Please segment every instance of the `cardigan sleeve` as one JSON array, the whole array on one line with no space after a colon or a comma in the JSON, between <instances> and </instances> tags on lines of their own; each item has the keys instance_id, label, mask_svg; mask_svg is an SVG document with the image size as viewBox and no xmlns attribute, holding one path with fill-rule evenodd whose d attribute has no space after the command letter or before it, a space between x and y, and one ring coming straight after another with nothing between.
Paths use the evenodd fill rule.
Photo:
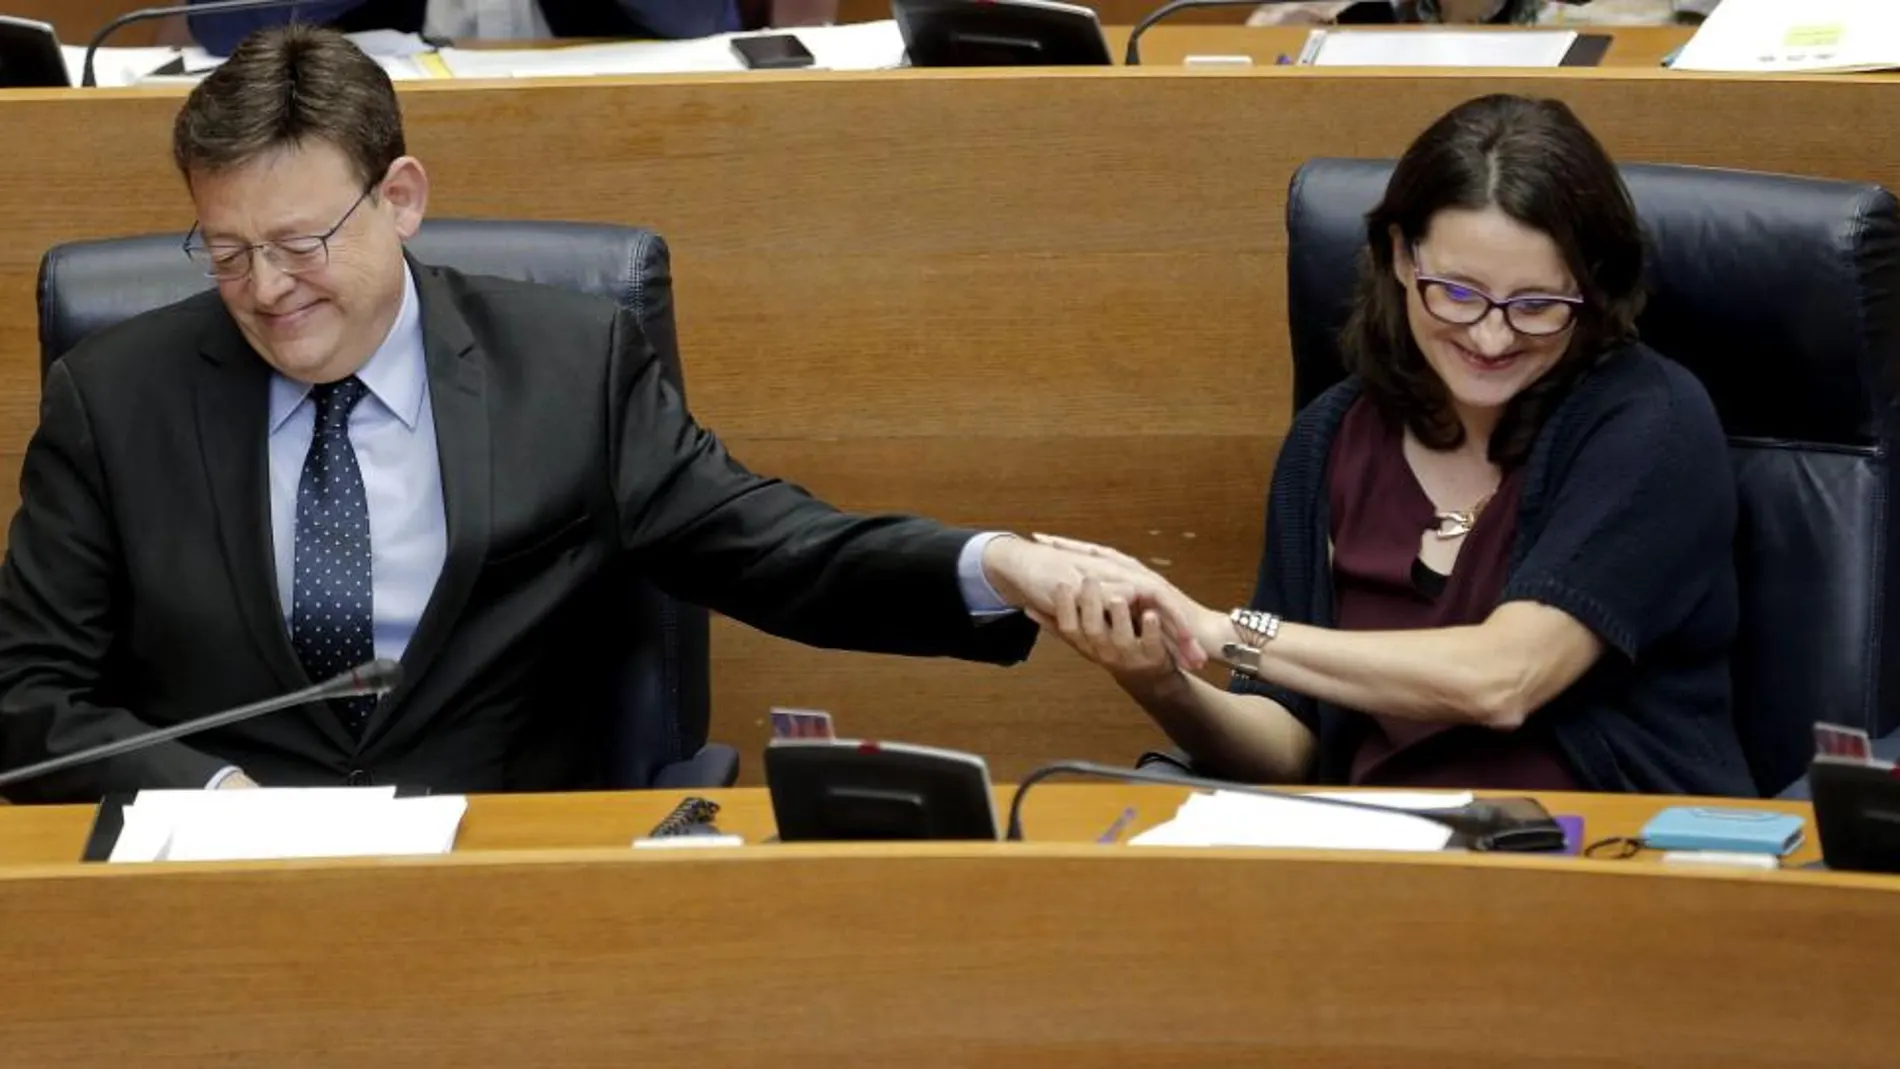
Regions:
<instances>
[{"instance_id":1,"label":"cardigan sleeve","mask_svg":"<svg viewBox=\"0 0 1900 1069\"><path fill-rule=\"evenodd\" d=\"M1531 600L1565 611L1595 633L1608 646L1632 661L1657 642L1680 631L1718 584L1734 584L1732 546L1737 520L1736 494L1723 429L1705 390L1687 371L1657 359L1636 364L1637 374L1621 377L1613 391L1585 399L1591 406L1567 465L1550 471L1542 494L1547 503L1534 543L1525 548L1500 601Z\"/></svg>"},{"instance_id":2,"label":"cardigan sleeve","mask_svg":"<svg viewBox=\"0 0 1900 1069\"><path fill-rule=\"evenodd\" d=\"M1331 619L1318 619L1315 590L1329 566L1322 558L1326 542L1325 511L1321 507L1331 440L1344 414L1358 394L1357 384L1348 380L1323 393L1297 415L1280 450L1268 496L1263 548L1250 608L1274 614L1289 622L1331 626ZM1234 673L1228 685L1232 692L1266 696L1284 707L1310 731L1319 732L1319 706L1314 699L1280 686Z\"/></svg>"}]
</instances>

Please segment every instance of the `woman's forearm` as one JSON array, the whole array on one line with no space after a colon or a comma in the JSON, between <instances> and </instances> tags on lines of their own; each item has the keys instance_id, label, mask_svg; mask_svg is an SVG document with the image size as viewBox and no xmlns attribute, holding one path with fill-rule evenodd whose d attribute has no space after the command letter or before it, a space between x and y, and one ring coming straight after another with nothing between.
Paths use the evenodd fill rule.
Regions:
<instances>
[{"instance_id":1,"label":"woman's forearm","mask_svg":"<svg viewBox=\"0 0 1900 1069\"><path fill-rule=\"evenodd\" d=\"M1260 677L1276 685L1339 706L1374 714L1429 723L1472 724L1510 731L1581 676L1599 656L1603 646L1592 632L1561 611L1526 601L1503 605L1480 625L1400 631L1356 632L1286 623L1262 649ZM1203 645L1218 655L1220 643L1234 640L1232 624L1216 615L1201 628Z\"/></svg>"},{"instance_id":2,"label":"woman's forearm","mask_svg":"<svg viewBox=\"0 0 1900 1069\"><path fill-rule=\"evenodd\" d=\"M1296 782L1308 779L1316 745L1312 733L1279 703L1261 696L1230 693L1186 672L1177 671L1151 681L1119 680L1127 692L1143 707L1178 747L1222 777L1254 782Z\"/></svg>"}]
</instances>

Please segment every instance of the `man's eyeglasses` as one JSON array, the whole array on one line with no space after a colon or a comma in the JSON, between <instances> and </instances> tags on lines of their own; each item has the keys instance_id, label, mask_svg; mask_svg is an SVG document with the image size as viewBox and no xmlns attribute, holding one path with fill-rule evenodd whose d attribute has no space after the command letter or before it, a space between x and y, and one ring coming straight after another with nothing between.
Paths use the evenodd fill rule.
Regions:
<instances>
[{"instance_id":1,"label":"man's eyeglasses","mask_svg":"<svg viewBox=\"0 0 1900 1069\"><path fill-rule=\"evenodd\" d=\"M1414 279L1424 308L1436 318L1451 325L1470 326L1483 321L1495 309L1502 309L1507 324L1519 334L1530 337L1544 337L1561 333L1573 324L1577 313L1587 303L1583 298L1551 294L1525 294L1499 300L1466 283L1419 273ZM1418 258L1415 249L1412 262L1417 266Z\"/></svg>"},{"instance_id":2,"label":"man's eyeglasses","mask_svg":"<svg viewBox=\"0 0 1900 1069\"><path fill-rule=\"evenodd\" d=\"M320 269L329 263L329 243L376 188L373 184L363 192L335 225L321 235L295 236L255 244L207 243L199 238L197 224L189 231L184 244L184 253L211 278L221 282L236 281L249 277L253 269L254 253L259 252L280 272L293 276Z\"/></svg>"}]
</instances>

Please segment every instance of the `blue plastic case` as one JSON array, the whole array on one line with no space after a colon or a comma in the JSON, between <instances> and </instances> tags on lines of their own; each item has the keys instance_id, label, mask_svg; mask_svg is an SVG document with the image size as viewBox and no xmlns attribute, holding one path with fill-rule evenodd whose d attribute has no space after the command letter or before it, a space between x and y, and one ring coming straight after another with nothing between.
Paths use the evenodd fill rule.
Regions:
<instances>
[{"instance_id":1,"label":"blue plastic case","mask_svg":"<svg viewBox=\"0 0 1900 1069\"><path fill-rule=\"evenodd\" d=\"M1640 837L1645 847L1661 850L1701 850L1757 853L1784 856L1798 848L1803 840L1804 819L1797 815L1767 810L1689 806L1673 806L1660 811L1644 826Z\"/></svg>"}]
</instances>

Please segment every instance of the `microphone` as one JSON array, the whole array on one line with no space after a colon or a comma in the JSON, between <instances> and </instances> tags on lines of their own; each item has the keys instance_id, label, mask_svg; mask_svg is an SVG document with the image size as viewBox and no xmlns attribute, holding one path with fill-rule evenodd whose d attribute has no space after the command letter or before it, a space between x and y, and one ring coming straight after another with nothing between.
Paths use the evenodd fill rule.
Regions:
<instances>
[{"instance_id":1,"label":"microphone","mask_svg":"<svg viewBox=\"0 0 1900 1069\"><path fill-rule=\"evenodd\" d=\"M400 685L403 670L397 661L385 658L366 663L319 684L294 692L45 760L0 774L0 788L95 761L118 756L205 731L232 725L269 713L304 704L332 699L384 694Z\"/></svg>"},{"instance_id":2,"label":"microphone","mask_svg":"<svg viewBox=\"0 0 1900 1069\"><path fill-rule=\"evenodd\" d=\"M1144 17L1135 25L1130 34L1124 59L1124 66L1140 65L1139 40L1148 28L1180 11L1195 8L1243 6L1255 7L1264 6L1262 0L1171 0ZM1285 3L1293 0L1265 0L1265 3Z\"/></svg>"},{"instance_id":3,"label":"microphone","mask_svg":"<svg viewBox=\"0 0 1900 1069\"><path fill-rule=\"evenodd\" d=\"M1563 830L1533 799L1476 800L1464 806L1426 810L1404 809L1348 799L1314 797L1296 792L1140 769L1120 768L1087 761L1061 761L1038 767L1019 784L1012 797L1005 839L1022 842L1021 806L1030 788L1042 780L1062 774L1124 782L1138 782L1177 787L1188 787L1422 818L1448 828L1474 850L1532 851L1561 849L1564 845Z\"/></svg>"},{"instance_id":4,"label":"microphone","mask_svg":"<svg viewBox=\"0 0 1900 1069\"><path fill-rule=\"evenodd\" d=\"M218 0L210 3L165 6L134 10L111 20L91 38L85 53L80 86L88 88L96 87L95 66L96 53L105 41L120 28L132 24L184 15L214 15L223 13L284 8L294 8L311 4L314 0Z\"/></svg>"}]
</instances>

